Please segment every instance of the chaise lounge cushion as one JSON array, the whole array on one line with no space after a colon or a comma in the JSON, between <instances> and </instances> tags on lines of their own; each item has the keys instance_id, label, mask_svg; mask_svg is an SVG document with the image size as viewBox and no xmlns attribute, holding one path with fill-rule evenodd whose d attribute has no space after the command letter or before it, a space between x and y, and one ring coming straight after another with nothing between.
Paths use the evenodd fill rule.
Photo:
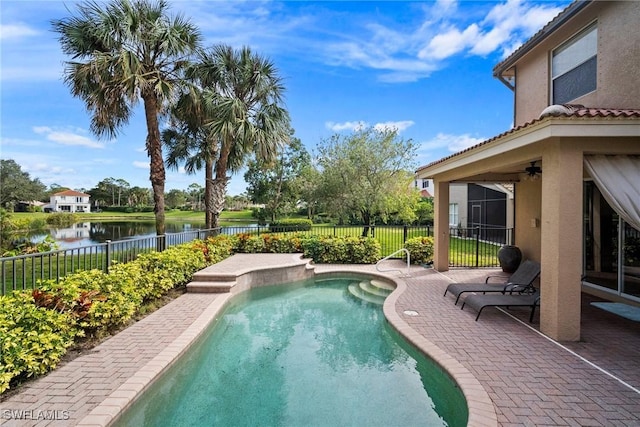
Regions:
<instances>
[{"instance_id":1,"label":"chaise lounge cushion","mask_svg":"<svg viewBox=\"0 0 640 427\"><path fill-rule=\"evenodd\" d=\"M530 260L526 260L520 264L516 271L509 277L507 281L499 284L489 283L490 280L497 276L488 276L484 283L452 283L447 286L444 295L450 293L456 296L455 304L457 304L462 294L467 292L486 293L500 293L504 294L508 293L528 291L531 286L540 273L540 263Z\"/></svg>"},{"instance_id":2,"label":"chaise lounge cushion","mask_svg":"<svg viewBox=\"0 0 640 427\"><path fill-rule=\"evenodd\" d=\"M463 310L465 306L469 306L473 308L477 311L476 322L478 319L482 311L485 307L513 307L518 306L531 307L531 312L529 320L530 324L533 320L535 310L539 303L540 296L538 291L532 288L534 290L530 293L514 294L492 294L488 295L484 294L476 294L468 296L464 301L461 308Z\"/></svg>"}]
</instances>

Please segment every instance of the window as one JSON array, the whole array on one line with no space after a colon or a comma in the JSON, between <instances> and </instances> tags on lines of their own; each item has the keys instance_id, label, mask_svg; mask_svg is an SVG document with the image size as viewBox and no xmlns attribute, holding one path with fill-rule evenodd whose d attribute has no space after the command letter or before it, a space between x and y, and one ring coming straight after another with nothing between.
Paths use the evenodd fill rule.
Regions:
<instances>
[{"instance_id":1,"label":"window","mask_svg":"<svg viewBox=\"0 0 640 427\"><path fill-rule=\"evenodd\" d=\"M597 77L597 26L594 24L552 52L552 104L559 104L567 103L596 89Z\"/></svg>"},{"instance_id":2,"label":"window","mask_svg":"<svg viewBox=\"0 0 640 427\"><path fill-rule=\"evenodd\" d=\"M449 223L450 227L455 227L457 226L459 222L458 211L458 204L456 203L453 203L449 204Z\"/></svg>"},{"instance_id":3,"label":"window","mask_svg":"<svg viewBox=\"0 0 640 427\"><path fill-rule=\"evenodd\" d=\"M427 180L423 180L422 182L422 186L423 190L424 188L428 188L429 186L429 181Z\"/></svg>"}]
</instances>

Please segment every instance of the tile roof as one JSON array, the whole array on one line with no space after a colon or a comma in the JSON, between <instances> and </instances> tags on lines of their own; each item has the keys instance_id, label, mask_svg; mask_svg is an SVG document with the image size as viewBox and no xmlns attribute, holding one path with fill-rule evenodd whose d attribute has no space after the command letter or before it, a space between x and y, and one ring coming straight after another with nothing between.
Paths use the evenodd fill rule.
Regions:
<instances>
[{"instance_id":1,"label":"tile roof","mask_svg":"<svg viewBox=\"0 0 640 427\"><path fill-rule=\"evenodd\" d=\"M59 192L54 194L54 196L91 196L88 194L84 193L73 190L64 190L66 191Z\"/></svg>"},{"instance_id":2,"label":"tile roof","mask_svg":"<svg viewBox=\"0 0 640 427\"><path fill-rule=\"evenodd\" d=\"M421 166L416 170L418 171L443 162L449 159L470 151L511 134L541 122L551 117L572 119L577 118L593 119L600 118L640 119L640 109L625 109L607 108L587 107L577 104L565 104L561 105L553 105L544 109L539 118L534 119L475 145L453 154L442 158L426 165Z\"/></svg>"}]
</instances>

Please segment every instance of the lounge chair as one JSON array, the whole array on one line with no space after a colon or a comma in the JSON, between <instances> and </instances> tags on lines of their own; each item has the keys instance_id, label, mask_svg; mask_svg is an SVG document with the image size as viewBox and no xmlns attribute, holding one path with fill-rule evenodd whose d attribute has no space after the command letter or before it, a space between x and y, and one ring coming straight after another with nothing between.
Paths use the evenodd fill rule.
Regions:
<instances>
[{"instance_id":1,"label":"lounge chair","mask_svg":"<svg viewBox=\"0 0 640 427\"><path fill-rule=\"evenodd\" d=\"M508 294L476 294L468 296L463 302L461 309L464 309L465 306L469 306L473 308L477 311L476 322L478 319L482 311L485 307L513 307L518 306L531 307L531 313L529 319L530 324L533 320L536 308L539 304L540 298L539 292L532 287L532 291L528 293Z\"/></svg>"},{"instance_id":2,"label":"lounge chair","mask_svg":"<svg viewBox=\"0 0 640 427\"><path fill-rule=\"evenodd\" d=\"M500 293L504 294L509 293L526 291L531 287L533 282L540 275L540 263L530 260L525 260L519 266L515 272L504 282L499 284L493 283L489 283L490 280L500 276L493 275L486 278L484 283L452 283L447 286L444 295L445 297L448 292L456 296L455 304L457 304L462 294L467 292L488 293Z\"/></svg>"}]
</instances>

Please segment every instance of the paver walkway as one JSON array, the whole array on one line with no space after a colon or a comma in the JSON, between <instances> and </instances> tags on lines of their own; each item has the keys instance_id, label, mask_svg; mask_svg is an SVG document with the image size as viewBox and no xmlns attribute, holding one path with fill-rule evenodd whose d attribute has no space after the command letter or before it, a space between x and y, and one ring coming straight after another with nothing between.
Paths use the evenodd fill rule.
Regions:
<instances>
[{"instance_id":1,"label":"paver walkway","mask_svg":"<svg viewBox=\"0 0 640 427\"><path fill-rule=\"evenodd\" d=\"M503 426L640 426L640 324L624 319L589 306L590 297L583 295L582 341L561 346L536 332L537 318L532 328L527 324L528 310L514 309L512 317L496 309L486 309L477 323L474 311L454 306L452 296L442 297L448 281L477 281L494 270L454 270L441 274L431 269L412 267L410 277L404 277L398 272L387 273L406 284L406 289L397 299L395 311L413 329L456 359L477 378L493 401L499 424ZM101 344L88 354L82 356L22 388L20 392L0 402L0 426L74 426L155 358L169 347L175 346L177 338L216 304L219 294L186 294ZM315 265L316 272L347 271L375 272L374 266ZM626 382L627 386L567 350L572 350ZM418 312L417 316L405 315L408 310ZM31 419L39 416L59 419Z\"/></svg>"}]
</instances>

